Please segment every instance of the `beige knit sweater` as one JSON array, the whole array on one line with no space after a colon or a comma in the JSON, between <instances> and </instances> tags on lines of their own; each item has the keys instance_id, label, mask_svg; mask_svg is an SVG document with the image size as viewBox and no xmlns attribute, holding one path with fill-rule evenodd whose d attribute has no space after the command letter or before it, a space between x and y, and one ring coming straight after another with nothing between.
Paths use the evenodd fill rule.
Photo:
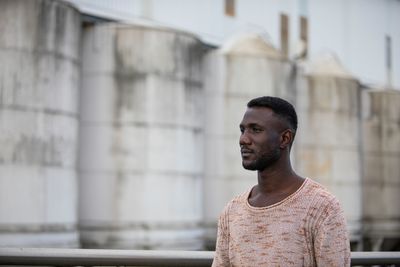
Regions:
<instances>
[{"instance_id":1,"label":"beige knit sweater","mask_svg":"<svg viewBox=\"0 0 400 267\"><path fill-rule=\"evenodd\" d=\"M212 266L254 266L320 266L324 267L337 266L350 266L350 256L349 241L343 212L337 199L327 191L324 187L310 179L306 179L297 191L285 199L273 205L265 207L253 207L247 202L251 189L229 202L222 213L219 220L216 253Z\"/></svg>"}]
</instances>

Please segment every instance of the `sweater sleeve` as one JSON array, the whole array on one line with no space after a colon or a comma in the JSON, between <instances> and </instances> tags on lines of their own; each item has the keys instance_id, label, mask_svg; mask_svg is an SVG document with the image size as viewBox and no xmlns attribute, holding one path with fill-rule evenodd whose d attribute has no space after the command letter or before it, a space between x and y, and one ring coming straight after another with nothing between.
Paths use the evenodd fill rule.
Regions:
<instances>
[{"instance_id":1,"label":"sweater sleeve","mask_svg":"<svg viewBox=\"0 0 400 267\"><path fill-rule=\"evenodd\" d=\"M216 249L214 259L212 265L212 267L221 267L230 266L229 255L229 240L228 217L228 207L226 207L219 217L218 226L218 231L216 245Z\"/></svg>"},{"instance_id":2,"label":"sweater sleeve","mask_svg":"<svg viewBox=\"0 0 400 267\"><path fill-rule=\"evenodd\" d=\"M334 267L350 266L350 246L346 223L343 211L338 201L335 198L324 210L321 219L318 224L316 231L314 244L315 258L317 266L330 266Z\"/></svg>"}]
</instances>

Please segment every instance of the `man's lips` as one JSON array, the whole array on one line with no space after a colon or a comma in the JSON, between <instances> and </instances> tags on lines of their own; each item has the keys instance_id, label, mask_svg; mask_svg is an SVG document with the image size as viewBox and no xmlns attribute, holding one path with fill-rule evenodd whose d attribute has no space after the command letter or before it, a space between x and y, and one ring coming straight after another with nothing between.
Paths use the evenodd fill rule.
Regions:
<instances>
[{"instance_id":1,"label":"man's lips","mask_svg":"<svg viewBox=\"0 0 400 267\"><path fill-rule=\"evenodd\" d=\"M241 148L241 153L242 157L245 157L251 155L249 154L253 154L253 150L246 148Z\"/></svg>"}]
</instances>

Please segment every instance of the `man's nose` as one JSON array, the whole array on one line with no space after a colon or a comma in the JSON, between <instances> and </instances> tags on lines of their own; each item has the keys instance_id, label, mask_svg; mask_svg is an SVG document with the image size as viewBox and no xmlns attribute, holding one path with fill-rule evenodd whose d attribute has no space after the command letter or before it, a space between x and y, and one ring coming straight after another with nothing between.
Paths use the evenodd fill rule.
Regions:
<instances>
[{"instance_id":1,"label":"man's nose","mask_svg":"<svg viewBox=\"0 0 400 267\"><path fill-rule=\"evenodd\" d=\"M247 145L251 143L251 141L246 131L243 131L240 136L239 140L239 144L242 145Z\"/></svg>"}]
</instances>

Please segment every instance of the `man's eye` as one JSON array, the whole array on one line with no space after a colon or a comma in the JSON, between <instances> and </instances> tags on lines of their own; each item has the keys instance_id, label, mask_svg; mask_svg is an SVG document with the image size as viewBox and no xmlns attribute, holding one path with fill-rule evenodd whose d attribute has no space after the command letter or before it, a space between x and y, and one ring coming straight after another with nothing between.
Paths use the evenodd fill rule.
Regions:
<instances>
[{"instance_id":1,"label":"man's eye","mask_svg":"<svg viewBox=\"0 0 400 267\"><path fill-rule=\"evenodd\" d=\"M254 127L256 128L252 128L252 131L256 133L258 133L262 131L262 129L258 128Z\"/></svg>"}]
</instances>

